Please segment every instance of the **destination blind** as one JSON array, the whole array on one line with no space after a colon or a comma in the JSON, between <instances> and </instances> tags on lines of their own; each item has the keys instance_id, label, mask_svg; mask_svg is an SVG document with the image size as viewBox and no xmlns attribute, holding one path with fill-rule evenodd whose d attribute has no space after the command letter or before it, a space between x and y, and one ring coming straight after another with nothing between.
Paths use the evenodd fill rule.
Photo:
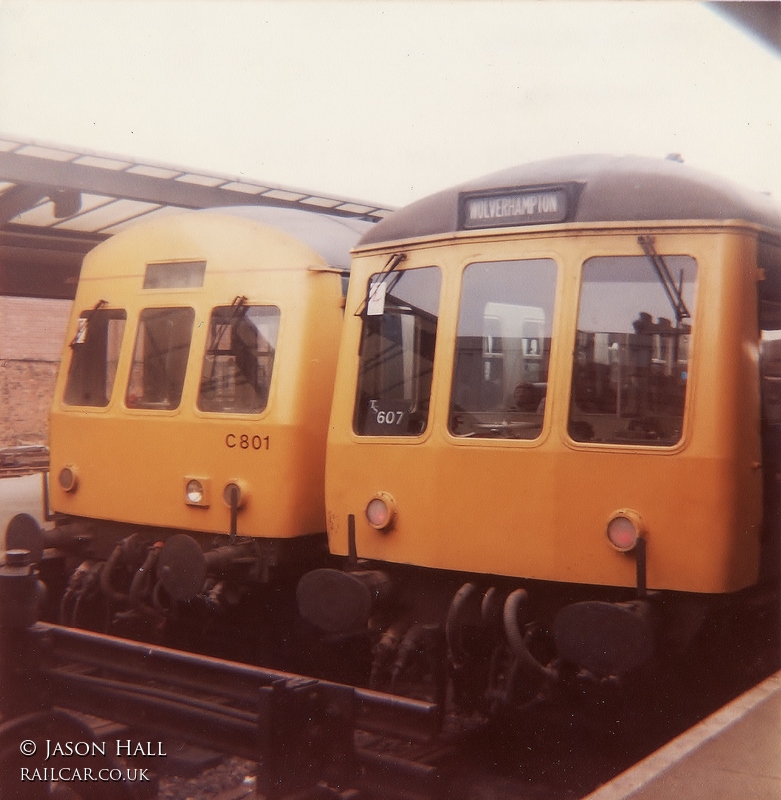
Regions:
<instances>
[{"instance_id":1,"label":"destination blind","mask_svg":"<svg viewBox=\"0 0 781 800\"><path fill-rule=\"evenodd\" d=\"M523 225L548 222L561 222L567 218L567 194L563 188L539 190L521 190L489 195L468 196L462 197L462 228L481 228L499 226Z\"/></svg>"}]
</instances>

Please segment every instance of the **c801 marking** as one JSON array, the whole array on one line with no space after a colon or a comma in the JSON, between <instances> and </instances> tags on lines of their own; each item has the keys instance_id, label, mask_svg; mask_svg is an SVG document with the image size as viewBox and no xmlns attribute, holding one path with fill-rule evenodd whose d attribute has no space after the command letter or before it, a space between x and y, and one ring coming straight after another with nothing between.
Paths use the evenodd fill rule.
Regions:
<instances>
[{"instance_id":1,"label":"c801 marking","mask_svg":"<svg viewBox=\"0 0 781 800\"><path fill-rule=\"evenodd\" d=\"M233 449L238 447L243 450L253 450L257 451L264 450L268 450L270 446L270 436L263 437L257 434L251 436L248 434L240 434L228 433L225 439L225 443L228 448Z\"/></svg>"}]
</instances>

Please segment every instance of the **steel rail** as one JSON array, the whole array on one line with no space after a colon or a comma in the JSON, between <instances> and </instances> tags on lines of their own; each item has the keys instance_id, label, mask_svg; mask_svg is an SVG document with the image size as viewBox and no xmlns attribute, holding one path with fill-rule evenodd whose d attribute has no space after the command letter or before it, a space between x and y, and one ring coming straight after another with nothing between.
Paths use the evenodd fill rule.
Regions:
<instances>
[{"instance_id":1,"label":"steel rail","mask_svg":"<svg viewBox=\"0 0 781 800\"><path fill-rule=\"evenodd\" d=\"M81 664L113 671L138 680L157 676L167 684L186 689L221 694L237 703L256 702L258 689L263 686L269 687L281 681L301 681L301 675L196 654L49 623L36 623L29 631L48 640L52 654L61 660L71 659ZM324 689L350 689L355 696L357 726L367 730L377 730L426 741L434 737L440 730L443 712L437 704L318 679L316 683Z\"/></svg>"}]
</instances>

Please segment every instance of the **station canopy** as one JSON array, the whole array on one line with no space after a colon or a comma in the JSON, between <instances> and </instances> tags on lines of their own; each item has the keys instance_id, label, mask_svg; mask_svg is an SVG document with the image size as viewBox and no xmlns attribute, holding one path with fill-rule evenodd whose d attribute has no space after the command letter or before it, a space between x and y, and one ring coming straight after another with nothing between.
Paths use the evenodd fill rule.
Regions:
<instances>
[{"instance_id":1,"label":"station canopy","mask_svg":"<svg viewBox=\"0 0 781 800\"><path fill-rule=\"evenodd\" d=\"M262 205L306 210L319 213L376 221L392 213L392 208L356 200L174 166L139 162L132 159L23 140L0 134L0 295L73 299L83 256L97 244L141 219L186 209Z\"/></svg>"}]
</instances>

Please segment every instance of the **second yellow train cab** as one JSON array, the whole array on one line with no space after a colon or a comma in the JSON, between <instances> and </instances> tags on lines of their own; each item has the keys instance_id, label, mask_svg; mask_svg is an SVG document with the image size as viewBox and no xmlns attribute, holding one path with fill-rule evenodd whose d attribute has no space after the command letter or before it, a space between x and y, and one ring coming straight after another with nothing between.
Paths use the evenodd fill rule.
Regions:
<instances>
[{"instance_id":1,"label":"second yellow train cab","mask_svg":"<svg viewBox=\"0 0 781 800\"><path fill-rule=\"evenodd\" d=\"M51 506L57 512L93 522L96 530L107 530L110 523L159 531L161 538L179 531L261 538L281 542L283 552L300 546L295 540L312 540L325 547L325 515L323 494L325 441L343 313L343 285L349 250L368 223L280 209L231 209L164 216L136 225L104 242L85 258L69 328L51 416Z\"/></svg>"}]
</instances>

